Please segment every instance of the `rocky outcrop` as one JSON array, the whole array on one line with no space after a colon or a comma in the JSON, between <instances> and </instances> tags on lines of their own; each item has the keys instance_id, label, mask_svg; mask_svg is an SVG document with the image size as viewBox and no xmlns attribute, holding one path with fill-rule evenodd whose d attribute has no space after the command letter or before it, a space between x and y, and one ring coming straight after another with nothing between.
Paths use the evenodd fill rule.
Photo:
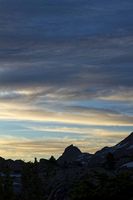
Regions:
<instances>
[{"instance_id":1,"label":"rocky outcrop","mask_svg":"<svg viewBox=\"0 0 133 200\"><path fill-rule=\"evenodd\" d=\"M69 146L65 149L63 154L58 158L58 163L61 164L67 163L71 163L77 160L80 155L82 155L82 152L75 146L71 145Z\"/></svg>"},{"instance_id":2,"label":"rocky outcrop","mask_svg":"<svg viewBox=\"0 0 133 200\"><path fill-rule=\"evenodd\" d=\"M106 161L107 156L110 152L112 154L115 160L116 164L116 168L118 168L122 166L123 165L128 162L133 161L133 134L132 132L129 136L124 139L119 143L112 147L105 147L99 151L98 150L90 160L89 165L91 167L99 166L103 166Z\"/></svg>"}]
</instances>

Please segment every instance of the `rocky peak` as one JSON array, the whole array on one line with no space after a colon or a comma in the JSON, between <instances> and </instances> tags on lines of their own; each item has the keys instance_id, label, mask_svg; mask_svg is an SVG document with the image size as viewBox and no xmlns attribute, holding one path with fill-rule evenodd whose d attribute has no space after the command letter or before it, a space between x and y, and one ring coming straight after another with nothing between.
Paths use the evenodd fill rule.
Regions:
<instances>
[{"instance_id":1,"label":"rocky peak","mask_svg":"<svg viewBox=\"0 0 133 200\"><path fill-rule=\"evenodd\" d=\"M77 148L79 147L77 147L72 144L73 145L71 145L67 147L66 148L64 151L64 153L59 157L58 162L61 163L67 162L68 163L75 161L79 156L80 155L83 153Z\"/></svg>"},{"instance_id":2,"label":"rocky peak","mask_svg":"<svg viewBox=\"0 0 133 200\"><path fill-rule=\"evenodd\" d=\"M64 150L64 154L69 153L80 154L81 153L80 149L72 144L70 146L66 147L65 152Z\"/></svg>"}]
</instances>

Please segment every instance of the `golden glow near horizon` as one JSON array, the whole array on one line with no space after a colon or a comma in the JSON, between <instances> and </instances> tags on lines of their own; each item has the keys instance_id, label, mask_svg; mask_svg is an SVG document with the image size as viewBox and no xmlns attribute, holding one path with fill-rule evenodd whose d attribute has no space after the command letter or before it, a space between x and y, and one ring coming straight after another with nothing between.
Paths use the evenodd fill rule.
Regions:
<instances>
[{"instance_id":1,"label":"golden glow near horizon","mask_svg":"<svg viewBox=\"0 0 133 200\"><path fill-rule=\"evenodd\" d=\"M49 106L41 108L39 104L39 106L30 101L15 100L11 101L7 100L6 101L0 100L0 116L1 122L12 123L18 123L22 124L19 130L10 130L7 136L1 132L0 149L0 154L6 158L10 158L17 159L21 158L25 160L29 160L36 156L36 157L40 158L42 157L49 158L52 154L57 157L63 152L66 146L72 144L76 145L83 151L93 153L107 144L111 146L114 145L122 139L128 134L126 131L116 131L110 130L110 126L118 126L122 127L127 126L132 126L133 118L132 116L127 116L123 115L118 112L113 112L112 110L100 109L95 109L84 107L66 105L67 99L62 105L62 110L58 111L53 107L53 101L47 105L51 104L52 110ZM25 92L17 92L25 96L25 94L32 95L32 92L28 93L25 89ZM31 133L35 134L35 138L32 138L33 136L29 134ZM14 136L12 136L12 131L16 132ZM51 127L52 122L56 124ZM30 135L27 139L26 134ZM39 97L37 99L39 102ZM37 134L40 133L40 136Z\"/></svg>"}]
</instances>

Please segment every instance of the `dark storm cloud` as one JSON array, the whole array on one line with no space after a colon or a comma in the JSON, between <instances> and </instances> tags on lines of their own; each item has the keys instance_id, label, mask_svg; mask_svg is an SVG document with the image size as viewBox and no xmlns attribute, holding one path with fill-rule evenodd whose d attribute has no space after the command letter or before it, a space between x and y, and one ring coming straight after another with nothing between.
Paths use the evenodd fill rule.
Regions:
<instances>
[{"instance_id":1,"label":"dark storm cloud","mask_svg":"<svg viewBox=\"0 0 133 200\"><path fill-rule=\"evenodd\" d=\"M104 0L100 1L93 0L57 0L53 1L33 0L1 0L0 3L0 87L11 88L9 87L19 88L36 86L45 87L43 86L55 87L58 92L58 88L68 88L65 94L71 94L73 91L73 96L85 96L89 93L92 97L105 94L109 88L109 93L116 88L133 86L132 79L133 67L132 69L133 57L132 53L133 51L132 23L133 15L133 2L129 0L125 2L124 0L113 0L110 2ZM75 91L69 89L72 87L76 88Z\"/></svg>"},{"instance_id":2,"label":"dark storm cloud","mask_svg":"<svg viewBox=\"0 0 133 200\"><path fill-rule=\"evenodd\" d=\"M38 64L38 63L30 65L25 64L24 66L16 67L16 68L12 66L12 68L1 71L0 76L0 85L3 86L9 86L9 87L13 86L22 87L27 85L32 86L32 84L38 86L42 86L47 85L45 86L67 87L71 87L73 83L74 88L77 85L79 88L79 90L84 88L84 92L87 92L87 88L88 86L88 92L93 85L95 89L94 92L96 92L97 88L105 87L105 89L109 88L120 87L131 87L133 86L132 77L133 70L132 66L127 64L126 67L122 65L120 66L114 66L116 65L108 66L100 66L84 67L81 63L81 67L77 62L77 67L73 66L74 65L68 66L62 63L55 62L54 66L53 64L46 63L46 67L45 68L45 64Z\"/></svg>"},{"instance_id":3,"label":"dark storm cloud","mask_svg":"<svg viewBox=\"0 0 133 200\"><path fill-rule=\"evenodd\" d=\"M119 33L122 29L125 33L131 29L131 23L130 19L132 16L132 7L133 3L129 0L125 2L124 0L120 1L120 0L108 2L104 0L100 1L84 0L83 1L79 0L75 1L75 0L70 1L62 0L48 0L50 1L36 0L0 0L1 6L1 27L2 33L6 33L6 35L11 34L11 36L15 36L29 38L28 36L35 38L38 36L45 37L62 37L67 36L71 37L99 34L111 34L115 31Z\"/></svg>"}]
</instances>

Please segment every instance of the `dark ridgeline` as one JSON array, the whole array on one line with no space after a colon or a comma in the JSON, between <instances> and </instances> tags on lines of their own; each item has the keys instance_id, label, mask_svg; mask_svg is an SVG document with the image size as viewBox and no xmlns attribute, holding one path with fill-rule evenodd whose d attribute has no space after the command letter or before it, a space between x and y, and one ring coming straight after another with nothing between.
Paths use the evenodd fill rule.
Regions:
<instances>
[{"instance_id":1,"label":"dark ridgeline","mask_svg":"<svg viewBox=\"0 0 133 200\"><path fill-rule=\"evenodd\" d=\"M64 151L64 153L56 160L52 155L49 160L45 159L40 159L38 162L36 157L34 163L30 162L27 163L21 160L14 161L10 159L6 160L1 157L0 160L0 200L93 200L98 199L109 200L113 200L116 198L122 200L133 200L133 132L128 137L116 145L112 147L105 147L99 151L94 154L83 153L76 147L72 145L68 146Z\"/></svg>"}]
</instances>

